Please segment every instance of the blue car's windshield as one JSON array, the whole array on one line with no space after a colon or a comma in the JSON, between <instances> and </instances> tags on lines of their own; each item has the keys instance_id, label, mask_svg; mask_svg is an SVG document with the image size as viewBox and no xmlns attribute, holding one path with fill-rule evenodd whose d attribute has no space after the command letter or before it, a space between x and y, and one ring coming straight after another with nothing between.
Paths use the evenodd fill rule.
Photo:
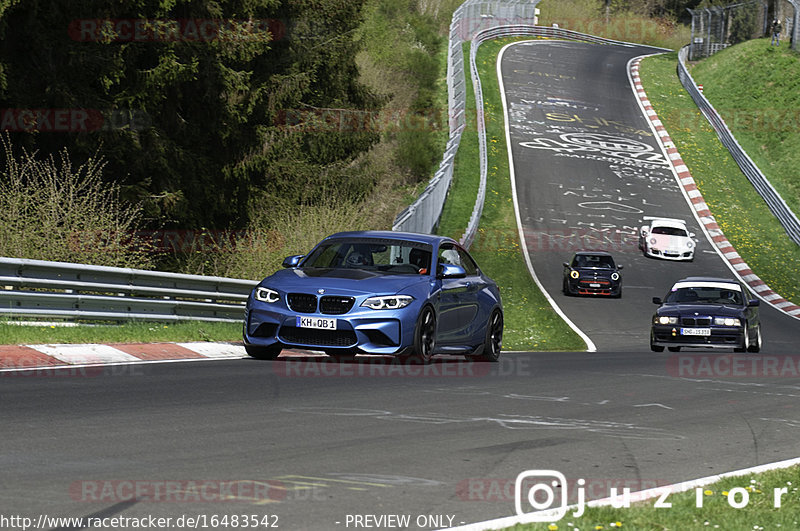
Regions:
<instances>
[{"instance_id":1,"label":"blue car's windshield","mask_svg":"<svg viewBox=\"0 0 800 531\"><path fill-rule=\"evenodd\" d=\"M342 268L368 270L380 273L393 274L429 274L431 266L432 246L425 244L401 240L357 238L327 241L319 246L303 261L301 268Z\"/></svg>"},{"instance_id":2,"label":"blue car's windshield","mask_svg":"<svg viewBox=\"0 0 800 531\"><path fill-rule=\"evenodd\" d=\"M743 297L741 291L730 289L721 288L716 286L712 287L694 286L696 287L684 287L671 291L666 298L664 302L671 303L700 304L724 304L743 305Z\"/></svg>"}]
</instances>

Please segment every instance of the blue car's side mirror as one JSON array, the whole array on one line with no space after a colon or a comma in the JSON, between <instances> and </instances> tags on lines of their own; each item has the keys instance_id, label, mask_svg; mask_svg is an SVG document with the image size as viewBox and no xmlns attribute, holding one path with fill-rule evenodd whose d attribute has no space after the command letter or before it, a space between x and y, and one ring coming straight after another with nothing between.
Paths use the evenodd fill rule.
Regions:
<instances>
[{"instance_id":1,"label":"blue car's side mirror","mask_svg":"<svg viewBox=\"0 0 800 531\"><path fill-rule=\"evenodd\" d=\"M294 256L289 256L284 259L282 263L282 267L286 268L290 268L297 267L304 255L292 255Z\"/></svg>"},{"instance_id":2,"label":"blue car's side mirror","mask_svg":"<svg viewBox=\"0 0 800 531\"><path fill-rule=\"evenodd\" d=\"M440 264L439 269L439 273L438 277L443 279L454 278L466 278L466 272L463 267L457 265L451 264Z\"/></svg>"},{"instance_id":3,"label":"blue car's side mirror","mask_svg":"<svg viewBox=\"0 0 800 531\"><path fill-rule=\"evenodd\" d=\"M748 301L748 306L751 307L758 307L760 304L760 300L758 299L753 299Z\"/></svg>"}]
</instances>

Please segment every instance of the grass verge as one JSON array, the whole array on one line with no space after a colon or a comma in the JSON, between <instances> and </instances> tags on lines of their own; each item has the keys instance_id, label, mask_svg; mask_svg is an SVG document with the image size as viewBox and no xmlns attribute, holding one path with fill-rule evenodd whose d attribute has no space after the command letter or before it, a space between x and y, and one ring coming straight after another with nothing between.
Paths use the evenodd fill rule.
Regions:
<instances>
[{"instance_id":1,"label":"grass verge","mask_svg":"<svg viewBox=\"0 0 800 531\"><path fill-rule=\"evenodd\" d=\"M486 198L478 232L470 251L486 273L495 280L500 288L505 314L504 349L534 351L581 351L586 349L585 343L558 315L534 283L526 266L518 236L510 179L501 96L496 71L496 62L499 51L506 43L527 39L512 38L493 40L482 45L476 58L482 85L486 120L488 165ZM466 226L474 204L479 180L478 138L473 121L463 133L455 164L453 184L440 222L439 233L459 239ZM467 74L467 117L476 117L475 100L471 80ZM466 46L465 59L470 56Z\"/></svg>"},{"instance_id":2,"label":"grass verge","mask_svg":"<svg viewBox=\"0 0 800 531\"><path fill-rule=\"evenodd\" d=\"M118 324L96 325L61 326L46 324L32 326L12 324L6 320L0 324L0 344L40 344L85 343L189 342L202 341L216 342L227 341L241 341L242 323L192 322L168 323L142 322L134 322Z\"/></svg>"},{"instance_id":3,"label":"grass verge","mask_svg":"<svg viewBox=\"0 0 800 531\"><path fill-rule=\"evenodd\" d=\"M782 227L750 183L681 85L676 72L677 52L643 59L640 68L640 76L649 99L689 169L715 218L728 239L751 268L775 291L788 300L800 304L800 291L796 279L800 266L800 248L789 239ZM746 86L740 85L738 90L744 90Z\"/></svg>"},{"instance_id":4,"label":"grass verge","mask_svg":"<svg viewBox=\"0 0 800 531\"><path fill-rule=\"evenodd\" d=\"M758 474L726 478L716 483L700 488L699 494L695 489L682 493L671 494L665 501L672 507L655 507L656 499L633 503L628 507L587 508L582 516L574 519L572 510L560 521L516 526L511 529L532 531L545 530L551 531L562 530L604 530L627 529L638 530L701 529L740 530L797 529L800 522L798 507L798 476L800 470L797 466ZM776 506L776 489L786 489L780 497L780 505Z\"/></svg>"}]
</instances>

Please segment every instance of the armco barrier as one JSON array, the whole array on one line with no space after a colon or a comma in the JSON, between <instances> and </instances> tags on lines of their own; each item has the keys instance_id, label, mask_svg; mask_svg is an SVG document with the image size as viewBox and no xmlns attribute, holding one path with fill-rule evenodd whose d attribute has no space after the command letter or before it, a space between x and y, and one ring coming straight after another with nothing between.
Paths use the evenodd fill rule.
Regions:
<instances>
[{"instance_id":1,"label":"armco barrier","mask_svg":"<svg viewBox=\"0 0 800 531\"><path fill-rule=\"evenodd\" d=\"M738 165L784 228L788 235L796 244L800 245L800 222L796 216L764 175L741 147L719 114L700 91L686 68L686 62L688 51L688 45L679 51L678 75L682 84L703 114L715 130L722 144L727 148Z\"/></svg>"},{"instance_id":2,"label":"armco barrier","mask_svg":"<svg viewBox=\"0 0 800 531\"><path fill-rule=\"evenodd\" d=\"M245 302L256 281L79 264L0 257L0 315L10 318L25 317L44 317L92 320L116 320L179 321L184 320L234 322L242 321Z\"/></svg>"}]
</instances>

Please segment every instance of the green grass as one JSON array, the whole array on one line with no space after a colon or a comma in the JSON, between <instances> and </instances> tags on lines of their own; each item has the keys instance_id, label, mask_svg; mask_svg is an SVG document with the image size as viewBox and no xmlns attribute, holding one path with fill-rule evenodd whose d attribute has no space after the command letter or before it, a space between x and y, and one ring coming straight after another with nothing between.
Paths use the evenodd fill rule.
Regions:
<instances>
[{"instance_id":1,"label":"green grass","mask_svg":"<svg viewBox=\"0 0 800 531\"><path fill-rule=\"evenodd\" d=\"M511 189L501 96L496 71L497 56L502 46L517 39L501 39L482 44L477 59L482 84L486 117L488 166L486 198L477 236L470 251L487 274L495 280L500 288L505 314L505 324L503 346L505 350L555 351L581 351L586 349L585 343L558 315L534 283L526 266L519 241ZM438 232L459 239L467 225L474 203L479 181L479 166L477 132L473 121L463 133L455 165L454 180ZM467 75L467 117L475 119L475 100L471 81ZM465 57L470 57L467 47Z\"/></svg>"},{"instance_id":2,"label":"green grass","mask_svg":"<svg viewBox=\"0 0 800 531\"><path fill-rule=\"evenodd\" d=\"M171 323L137 322L118 324L83 326L57 326L48 324L33 326L11 324L6 320L0 324L0 344L38 344L83 343L189 342L200 341L241 341L242 323L211 323L189 322Z\"/></svg>"},{"instance_id":3,"label":"green grass","mask_svg":"<svg viewBox=\"0 0 800 531\"><path fill-rule=\"evenodd\" d=\"M782 44L780 48L769 46L769 39L756 39L728 48L698 63L691 71L696 82L704 85L704 94L724 118L739 143L776 188L795 214L800 214L800 95L800 56L790 50L788 43Z\"/></svg>"},{"instance_id":4,"label":"green grass","mask_svg":"<svg viewBox=\"0 0 800 531\"><path fill-rule=\"evenodd\" d=\"M728 239L747 263L773 290L796 303L800 303L800 291L796 280L800 265L800 248L790 240L781 226L731 157L678 80L676 72L677 53L645 58L641 63L640 74L646 93L695 180L712 213ZM743 109L756 109L766 104L756 99L748 99L747 92L754 84L742 79L727 88L728 94L739 91L746 93L738 99ZM759 67L768 70L782 64L782 60ZM796 147L790 157L797 159L800 154ZM743 143L743 147L750 154L754 148ZM698 83L704 84L704 92L710 92L701 79L695 78ZM760 40L753 42L767 47L769 43ZM779 141L770 139L768 145L777 146ZM776 51L773 55L781 59L784 53ZM771 168L767 175L772 181L773 173ZM756 71L752 64L747 73ZM788 90L782 87L775 91ZM716 90L710 89L711 96ZM733 46L733 54L738 53ZM751 48L753 43L746 43Z\"/></svg>"},{"instance_id":5,"label":"green grass","mask_svg":"<svg viewBox=\"0 0 800 531\"><path fill-rule=\"evenodd\" d=\"M560 521L516 526L508 529L533 531L578 530L712 530L717 529L727 531L798 529L800 518L798 491L800 484L800 468L792 467L763 473L726 478L714 484L702 487L699 505L695 489L669 495L665 502L672 503L671 507L654 507L656 499L633 503L628 507L616 508L610 507L590 508L579 518L572 518L572 510ZM775 489L788 489L781 497L781 507L775 507ZM746 491L748 504L740 509L731 506L743 503L744 497L742 490Z\"/></svg>"}]
</instances>

